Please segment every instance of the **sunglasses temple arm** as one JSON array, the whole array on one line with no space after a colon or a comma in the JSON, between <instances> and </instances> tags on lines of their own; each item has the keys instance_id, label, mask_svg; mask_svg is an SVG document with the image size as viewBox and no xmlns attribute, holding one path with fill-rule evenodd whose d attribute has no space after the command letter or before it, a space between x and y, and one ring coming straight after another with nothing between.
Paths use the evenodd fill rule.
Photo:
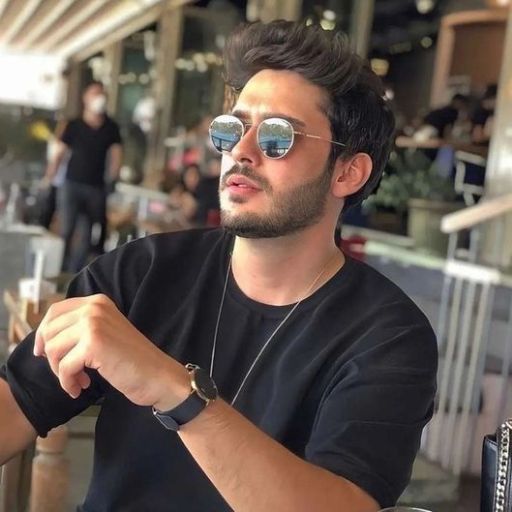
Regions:
<instances>
[{"instance_id":1,"label":"sunglasses temple arm","mask_svg":"<svg viewBox=\"0 0 512 512\"><path fill-rule=\"evenodd\" d=\"M318 136L304 133L302 132L294 132L297 134L302 135L306 137L313 138L319 140L323 140L335 144L339 145L343 147L346 147L346 144L328 139Z\"/></svg>"}]
</instances>

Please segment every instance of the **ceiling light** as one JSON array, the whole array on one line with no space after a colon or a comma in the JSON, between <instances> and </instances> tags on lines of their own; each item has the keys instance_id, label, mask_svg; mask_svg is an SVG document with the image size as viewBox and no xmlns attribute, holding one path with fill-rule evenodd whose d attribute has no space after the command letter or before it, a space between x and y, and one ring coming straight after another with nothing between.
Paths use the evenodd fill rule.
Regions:
<instances>
[{"instance_id":1,"label":"ceiling light","mask_svg":"<svg viewBox=\"0 0 512 512\"><path fill-rule=\"evenodd\" d=\"M416 6L417 9L420 14L426 14L430 12L434 9L435 5L435 0L415 0Z\"/></svg>"},{"instance_id":2,"label":"ceiling light","mask_svg":"<svg viewBox=\"0 0 512 512\"><path fill-rule=\"evenodd\" d=\"M334 11L330 10L324 10L323 13L323 18L330 21L334 21L336 18L336 14Z\"/></svg>"},{"instance_id":3,"label":"ceiling light","mask_svg":"<svg viewBox=\"0 0 512 512\"><path fill-rule=\"evenodd\" d=\"M208 71L208 65L204 62L202 62L197 64L197 71L200 73L204 73Z\"/></svg>"},{"instance_id":4,"label":"ceiling light","mask_svg":"<svg viewBox=\"0 0 512 512\"><path fill-rule=\"evenodd\" d=\"M421 39L420 43L423 48L429 48L432 46L433 42L432 38L428 36L426 36Z\"/></svg>"},{"instance_id":5,"label":"ceiling light","mask_svg":"<svg viewBox=\"0 0 512 512\"><path fill-rule=\"evenodd\" d=\"M175 65L176 69L186 69L186 60L183 58L178 58L177 60L176 58Z\"/></svg>"},{"instance_id":6,"label":"ceiling light","mask_svg":"<svg viewBox=\"0 0 512 512\"><path fill-rule=\"evenodd\" d=\"M321 27L325 30L333 30L335 27L335 22L327 20L328 19L324 19L320 21L320 23Z\"/></svg>"},{"instance_id":7,"label":"ceiling light","mask_svg":"<svg viewBox=\"0 0 512 512\"><path fill-rule=\"evenodd\" d=\"M373 58L370 62L371 68L378 76L386 76L389 70L389 61L388 61L384 59Z\"/></svg>"},{"instance_id":8,"label":"ceiling light","mask_svg":"<svg viewBox=\"0 0 512 512\"><path fill-rule=\"evenodd\" d=\"M150 78L148 74L146 73L142 73L139 77L139 83L145 85L149 83L150 82Z\"/></svg>"}]
</instances>

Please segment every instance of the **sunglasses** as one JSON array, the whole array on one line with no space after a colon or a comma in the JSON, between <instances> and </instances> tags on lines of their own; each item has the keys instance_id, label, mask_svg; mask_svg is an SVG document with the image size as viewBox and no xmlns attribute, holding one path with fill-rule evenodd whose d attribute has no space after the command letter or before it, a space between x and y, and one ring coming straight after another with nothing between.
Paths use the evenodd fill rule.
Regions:
<instances>
[{"instance_id":1,"label":"sunglasses","mask_svg":"<svg viewBox=\"0 0 512 512\"><path fill-rule=\"evenodd\" d=\"M284 157L289 152L293 145L295 140L295 135L301 135L305 137L312 138L325 141L345 147L345 144L314 135L309 134L295 130L293 126L288 120L277 117L272 117L259 122L257 129L257 141L259 148L265 157L272 159L279 159ZM245 134L247 126L252 126L252 124L244 122L234 115L220 115L213 120L208 131L213 145L219 152L231 152Z\"/></svg>"}]
</instances>

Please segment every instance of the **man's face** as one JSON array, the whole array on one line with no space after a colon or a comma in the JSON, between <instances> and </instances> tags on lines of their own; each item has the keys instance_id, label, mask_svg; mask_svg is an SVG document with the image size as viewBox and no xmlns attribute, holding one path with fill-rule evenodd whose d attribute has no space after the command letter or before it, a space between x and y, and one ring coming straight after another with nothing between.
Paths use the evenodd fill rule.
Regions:
<instances>
[{"instance_id":1,"label":"man's face","mask_svg":"<svg viewBox=\"0 0 512 512\"><path fill-rule=\"evenodd\" d=\"M104 89L100 84L92 84L84 91L83 98L84 106L89 110L95 113L101 113L105 110L106 104L106 97Z\"/></svg>"},{"instance_id":2,"label":"man's face","mask_svg":"<svg viewBox=\"0 0 512 512\"><path fill-rule=\"evenodd\" d=\"M98 96L101 96L105 94L103 87L99 84L92 84L87 87L84 92L83 97L84 102L86 103Z\"/></svg>"},{"instance_id":3,"label":"man's face","mask_svg":"<svg viewBox=\"0 0 512 512\"><path fill-rule=\"evenodd\" d=\"M329 142L296 135L294 145L283 158L276 160L266 158L257 145L256 133L259 122L269 117L295 118L295 130L331 139L329 120L321 108L326 101L322 90L295 73L287 71L264 70L252 77L241 93L232 113L243 121L252 124L246 131L244 136L231 152L223 155L220 188L221 213L223 226L237 235L252 238L266 238L282 236L297 232L320 221L324 216L331 183L331 174L326 167L331 147Z\"/></svg>"}]
</instances>

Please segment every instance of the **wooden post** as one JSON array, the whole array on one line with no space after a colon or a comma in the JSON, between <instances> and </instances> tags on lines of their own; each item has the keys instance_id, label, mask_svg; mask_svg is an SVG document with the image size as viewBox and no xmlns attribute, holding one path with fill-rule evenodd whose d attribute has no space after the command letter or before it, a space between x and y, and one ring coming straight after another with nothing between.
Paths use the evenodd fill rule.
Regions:
<instances>
[{"instance_id":1,"label":"wooden post","mask_svg":"<svg viewBox=\"0 0 512 512\"><path fill-rule=\"evenodd\" d=\"M66 426L61 426L51 431L46 439L38 438L36 445L39 455L33 460L34 449L33 445L23 452L12 459L3 467L2 484L2 495L0 499L0 512L25 512L30 488L30 512L65 512L67 505L69 478L68 461L63 457L68 438L68 430ZM21 340L25 338L32 330L38 326L49 306L64 297L58 294L50 296L37 304L25 299L20 299L16 293L9 290L4 290L4 303L10 314L9 327L9 351L13 350Z\"/></svg>"},{"instance_id":2,"label":"wooden post","mask_svg":"<svg viewBox=\"0 0 512 512\"><path fill-rule=\"evenodd\" d=\"M29 448L9 461L1 468L2 474L2 487L0 491L0 512L25 512L29 499L31 473L34 448L32 444Z\"/></svg>"},{"instance_id":3,"label":"wooden post","mask_svg":"<svg viewBox=\"0 0 512 512\"><path fill-rule=\"evenodd\" d=\"M32 467L32 474L30 504L29 512L66 512L69 487L69 461L65 458L64 454L68 440L68 426L62 425L50 431L47 438L38 438L36 444L37 455L34 459Z\"/></svg>"}]
</instances>

